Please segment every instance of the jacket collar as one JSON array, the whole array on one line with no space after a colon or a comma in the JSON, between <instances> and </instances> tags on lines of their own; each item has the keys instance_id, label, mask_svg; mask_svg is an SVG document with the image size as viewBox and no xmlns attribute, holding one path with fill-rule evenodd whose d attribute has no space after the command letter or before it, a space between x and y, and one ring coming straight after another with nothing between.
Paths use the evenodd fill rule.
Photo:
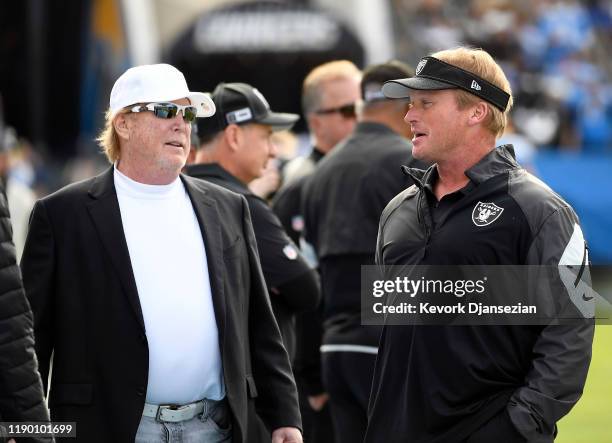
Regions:
<instances>
[{"instance_id":1,"label":"jacket collar","mask_svg":"<svg viewBox=\"0 0 612 443\"><path fill-rule=\"evenodd\" d=\"M95 199L99 199L104 197L110 194L116 194L114 183L114 167L111 167L101 174L95 177L93 182L89 190L89 195Z\"/></svg>"},{"instance_id":2,"label":"jacket collar","mask_svg":"<svg viewBox=\"0 0 612 443\"><path fill-rule=\"evenodd\" d=\"M325 155L325 153L317 147L313 146L312 150L308 157L313 163L314 164L318 163Z\"/></svg>"},{"instance_id":3,"label":"jacket collar","mask_svg":"<svg viewBox=\"0 0 612 443\"><path fill-rule=\"evenodd\" d=\"M134 313L136 319L144 332L145 328L143 316L123 227L119 205L114 184L114 170L111 166L107 171L96 177L90 187L89 194L93 199L87 205L94 224L104 247L110 258ZM222 346L225 342L226 304L223 281L224 272L223 253L223 246L221 231L221 218L218 212L215 198L209 190L210 185L202 181L181 174L180 177L192 202L199 225L203 234L209 268L209 273L216 317L220 334Z\"/></svg>"},{"instance_id":4,"label":"jacket collar","mask_svg":"<svg viewBox=\"0 0 612 443\"><path fill-rule=\"evenodd\" d=\"M512 145L508 144L499 146L488 153L478 162L466 171L465 174L473 183L477 185L493 177L507 172L511 170L520 168L515 159L514 149ZM425 186L432 188L438 177L437 166L435 163L426 170L402 166L402 171L413 179L418 187L422 190Z\"/></svg>"},{"instance_id":5,"label":"jacket collar","mask_svg":"<svg viewBox=\"0 0 612 443\"><path fill-rule=\"evenodd\" d=\"M513 146L509 144L507 145L502 145L494 149L490 152L477 163L469 169L465 171L465 175L476 184L479 184L495 176L506 173L511 170L520 168L515 159L515 155Z\"/></svg>"},{"instance_id":6,"label":"jacket collar","mask_svg":"<svg viewBox=\"0 0 612 443\"><path fill-rule=\"evenodd\" d=\"M352 134L376 134L380 135L387 134L399 135L388 126L384 124L376 122L368 121L362 121L357 124Z\"/></svg>"},{"instance_id":7,"label":"jacket collar","mask_svg":"<svg viewBox=\"0 0 612 443\"><path fill-rule=\"evenodd\" d=\"M225 246L221 232L222 219L218 209L215 193L211 191L211 184L193 177L181 173L180 177L191 200L203 236L209 270L209 276L213 299L213 305L220 337L222 356L226 355L225 351L226 335L225 331L227 320L226 295L224 289L225 267L223 253Z\"/></svg>"},{"instance_id":8,"label":"jacket collar","mask_svg":"<svg viewBox=\"0 0 612 443\"><path fill-rule=\"evenodd\" d=\"M114 169L112 165L108 170L95 178L89 190L92 200L88 202L87 207L104 249L105 249L116 272L130 304L136 319L141 328L145 331L144 321L126 240L121 219L120 210L114 184Z\"/></svg>"},{"instance_id":9,"label":"jacket collar","mask_svg":"<svg viewBox=\"0 0 612 443\"><path fill-rule=\"evenodd\" d=\"M249 195L252 193L247 186L217 163L204 163L200 164L195 164L187 166L186 171L187 174L193 177L203 179L216 179L224 183L225 186L231 190L240 194Z\"/></svg>"}]
</instances>

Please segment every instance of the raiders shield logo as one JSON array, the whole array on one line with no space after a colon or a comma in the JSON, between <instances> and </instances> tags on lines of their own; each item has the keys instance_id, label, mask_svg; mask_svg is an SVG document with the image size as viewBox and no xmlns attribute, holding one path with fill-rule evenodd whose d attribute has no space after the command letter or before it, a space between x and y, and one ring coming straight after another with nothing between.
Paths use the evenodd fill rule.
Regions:
<instances>
[{"instance_id":1,"label":"raiders shield logo","mask_svg":"<svg viewBox=\"0 0 612 443\"><path fill-rule=\"evenodd\" d=\"M422 59L418 64L416 68L416 75L419 75L422 70L425 66L427 62L427 60L426 59Z\"/></svg>"},{"instance_id":2,"label":"raiders shield logo","mask_svg":"<svg viewBox=\"0 0 612 443\"><path fill-rule=\"evenodd\" d=\"M479 202L474 208L472 214L472 220L475 225L480 227L489 225L490 224L497 220L504 210L504 208L502 208L493 203L487 203Z\"/></svg>"}]
</instances>

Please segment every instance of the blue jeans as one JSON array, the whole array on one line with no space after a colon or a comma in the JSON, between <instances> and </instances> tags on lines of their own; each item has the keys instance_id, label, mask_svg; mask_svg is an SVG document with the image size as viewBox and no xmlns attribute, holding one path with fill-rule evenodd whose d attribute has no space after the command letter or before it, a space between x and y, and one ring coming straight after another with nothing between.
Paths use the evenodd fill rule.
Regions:
<instances>
[{"instance_id":1,"label":"blue jeans","mask_svg":"<svg viewBox=\"0 0 612 443\"><path fill-rule=\"evenodd\" d=\"M180 422L158 422L155 418L151 417L142 416L135 439L135 443L231 443L231 436L232 432L230 411L225 400L209 410L205 409L202 414L191 419Z\"/></svg>"}]
</instances>

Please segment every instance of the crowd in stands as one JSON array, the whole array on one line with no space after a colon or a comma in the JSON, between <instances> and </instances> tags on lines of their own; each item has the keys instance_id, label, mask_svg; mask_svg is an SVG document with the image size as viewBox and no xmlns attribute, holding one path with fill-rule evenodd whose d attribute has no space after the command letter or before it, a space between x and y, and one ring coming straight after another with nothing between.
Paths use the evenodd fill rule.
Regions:
<instances>
[{"instance_id":1,"label":"crowd in stands","mask_svg":"<svg viewBox=\"0 0 612 443\"><path fill-rule=\"evenodd\" d=\"M466 44L482 48L493 54L503 67L511 82L516 103L513 113L514 126L536 146L580 150L587 153L612 153L612 62L610 41L612 43L612 0L460 0L451 2L439 0L392 0L398 57L413 62L425 54L443 48Z\"/></svg>"}]
</instances>

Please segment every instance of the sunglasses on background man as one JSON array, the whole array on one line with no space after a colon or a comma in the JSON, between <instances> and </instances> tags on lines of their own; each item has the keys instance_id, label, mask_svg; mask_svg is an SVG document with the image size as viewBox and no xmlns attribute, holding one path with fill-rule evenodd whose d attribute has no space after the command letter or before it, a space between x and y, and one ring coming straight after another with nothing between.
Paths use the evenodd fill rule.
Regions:
<instances>
[{"instance_id":1,"label":"sunglasses on background man","mask_svg":"<svg viewBox=\"0 0 612 443\"><path fill-rule=\"evenodd\" d=\"M343 117L348 118L356 118L356 112L355 103L350 103L352 104L347 104L339 107L333 108L323 109L315 111L315 114L322 115L337 113L340 113Z\"/></svg>"}]
</instances>

